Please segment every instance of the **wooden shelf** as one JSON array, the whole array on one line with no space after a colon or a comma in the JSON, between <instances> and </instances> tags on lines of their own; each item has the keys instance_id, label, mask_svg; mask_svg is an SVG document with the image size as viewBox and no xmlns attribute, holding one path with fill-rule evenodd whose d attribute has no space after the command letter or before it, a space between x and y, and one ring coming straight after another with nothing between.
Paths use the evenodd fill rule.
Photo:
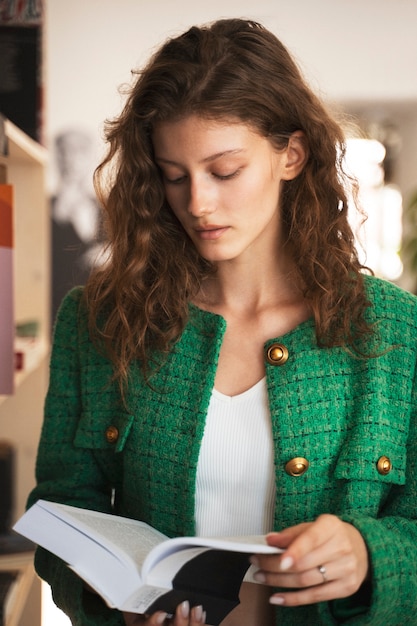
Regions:
<instances>
[{"instance_id":1,"label":"wooden shelf","mask_svg":"<svg viewBox=\"0 0 417 626\"><path fill-rule=\"evenodd\" d=\"M0 572L8 572L16 574L16 579L13 584L6 600L6 605L4 609L5 626L19 626L21 616L35 577L33 562L34 551L31 552L0 555Z\"/></svg>"},{"instance_id":2,"label":"wooden shelf","mask_svg":"<svg viewBox=\"0 0 417 626\"><path fill-rule=\"evenodd\" d=\"M48 153L46 149L31 138L9 120L5 120L5 132L9 142L9 155L5 157L0 157L0 161L8 165L11 161L15 163L22 163L37 164L45 168L48 158Z\"/></svg>"}]
</instances>

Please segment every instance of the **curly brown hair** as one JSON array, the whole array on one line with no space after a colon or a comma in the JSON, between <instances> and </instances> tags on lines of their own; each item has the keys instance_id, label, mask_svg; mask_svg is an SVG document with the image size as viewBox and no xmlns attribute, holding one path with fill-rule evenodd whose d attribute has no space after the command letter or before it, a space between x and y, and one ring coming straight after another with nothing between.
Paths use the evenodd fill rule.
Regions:
<instances>
[{"instance_id":1,"label":"curly brown hair","mask_svg":"<svg viewBox=\"0 0 417 626\"><path fill-rule=\"evenodd\" d=\"M153 352L168 351L181 333L188 318L188 305L213 267L199 255L165 201L161 176L153 157L152 130L157 122L173 120L191 114L213 119L236 118L250 125L279 148L285 147L292 132L303 130L309 158L301 174L293 180L284 182L281 197L282 219L290 248L295 250L296 278L314 315L318 345L352 345L370 330L364 317L367 304L361 264L355 248L354 237L347 218L349 180L343 172L345 138L342 129L311 90L283 44L261 24L249 20L225 19L204 27L193 27L180 36L170 39L155 53L144 70L138 72L121 115L107 123L106 132L109 148L107 155L95 172L96 189L103 206L108 243L108 261L93 272L85 290L92 335L101 340L114 363L117 379L126 381L130 362L138 358L145 371Z\"/></svg>"}]
</instances>

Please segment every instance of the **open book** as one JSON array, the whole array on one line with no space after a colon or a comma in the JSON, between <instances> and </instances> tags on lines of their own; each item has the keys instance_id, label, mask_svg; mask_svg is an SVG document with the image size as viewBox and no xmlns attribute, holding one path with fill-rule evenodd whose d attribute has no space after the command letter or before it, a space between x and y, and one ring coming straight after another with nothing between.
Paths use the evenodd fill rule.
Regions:
<instances>
[{"instance_id":1,"label":"open book","mask_svg":"<svg viewBox=\"0 0 417 626\"><path fill-rule=\"evenodd\" d=\"M217 625L239 602L239 592L242 581L250 565L249 555L259 553L278 553L278 549L267 545L263 536L217 538L181 537L170 539L147 524L136 520L60 504L39 500L15 523L14 530L61 558L104 599L108 606L132 613L152 613L158 609L172 614L180 601L189 600L191 605L202 605L207 614L207 623Z\"/></svg>"}]
</instances>

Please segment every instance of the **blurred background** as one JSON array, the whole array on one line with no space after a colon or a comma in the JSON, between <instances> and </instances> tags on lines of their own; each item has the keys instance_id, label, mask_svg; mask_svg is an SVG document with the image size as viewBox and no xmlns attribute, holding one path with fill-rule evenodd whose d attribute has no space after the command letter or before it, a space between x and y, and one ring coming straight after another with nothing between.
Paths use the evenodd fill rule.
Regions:
<instances>
[{"instance_id":1,"label":"blurred background","mask_svg":"<svg viewBox=\"0 0 417 626\"><path fill-rule=\"evenodd\" d=\"M374 144L352 146L352 168L361 179L365 209L370 217L362 237L368 262L376 272L412 290L416 288L414 249L414 197L417 191L417 39L415 35L417 0L315 0L213 0L209 3L197 3L190 0L165 1L125 0L115 3L110 0L74 0L70 3L56 0L45 3L45 94L44 139L52 153L48 181L51 194L55 193L59 185L58 157L54 153L55 139L72 128L84 132L92 141L91 163L96 164L102 150L102 121L120 111L123 100L118 88L131 80L130 70L141 66L156 46L167 37L176 34L192 25L223 17L248 17L262 22L279 37L295 56L309 82L329 104L350 114L359 122L367 137L381 142L383 151Z\"/></svg>"}]
</instances>

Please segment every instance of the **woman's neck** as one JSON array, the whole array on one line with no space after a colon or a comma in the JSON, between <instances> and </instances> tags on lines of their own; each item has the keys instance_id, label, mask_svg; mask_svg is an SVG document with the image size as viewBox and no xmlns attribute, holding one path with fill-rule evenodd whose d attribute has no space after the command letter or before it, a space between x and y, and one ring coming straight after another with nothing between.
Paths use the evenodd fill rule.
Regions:
<instances>
[{"instance_id":1,"label":"woman's neck","mask_svg":"<svg viewBox=\"0 0 417 626\"><path fill-rule=\"evenodd\" d=\"M213 312L222 313L227 310L242 314L248 313L252 316L266 308L275 308L281 305L303 300L302 293L296 285L294 268L291 262L283 264L262 263L256 262L242 263L229 262L219 264L216 273L205 281L200 292L195 300L196 304L202 308Z\"/></svg>"}]
</instances>

